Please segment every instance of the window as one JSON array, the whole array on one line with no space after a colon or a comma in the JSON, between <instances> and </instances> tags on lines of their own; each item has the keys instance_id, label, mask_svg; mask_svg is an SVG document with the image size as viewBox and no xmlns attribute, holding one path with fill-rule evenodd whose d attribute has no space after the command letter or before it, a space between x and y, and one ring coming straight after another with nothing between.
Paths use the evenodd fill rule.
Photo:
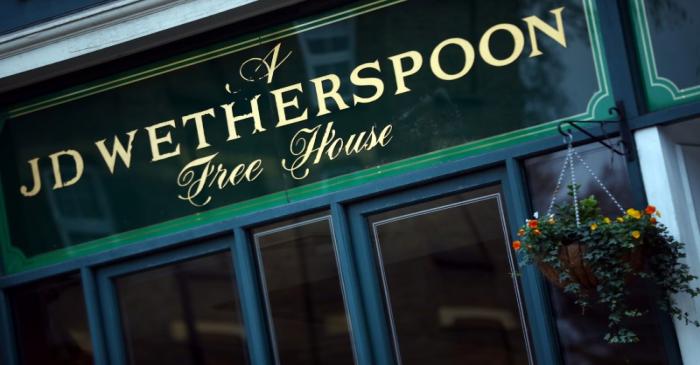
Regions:
<instances>
[{"instance_id":1,"label":"window","mask_svg":"<svg viewBox=\"0 0 700 365\"><path fill-rule=\"evenodd\" d=\"M50 278L37 283L25 285L10 291L10 299L14 315L17 342L21 365L44 365L48 364L63 365L82 365L93 364L91 339L87 321L86 310L80 277L78 273Z\"/></svg>"},{"instance_id":2,"label":"window","mask_svg":"<svg viewBox=\"0 0 700 365\"><path fill-rule=\"evenodd\" d=\"M303 217L254 229L254 238L265 288L269 314L279 362L286 365L353 364L353 350L349 322L344 303L344 299L337 265L331 217L325 213L318 215Z\"/></svg>"},{"instance_id":3,"label":"window","mask_svg":"<svg viewBox=\"0 0 700 365\"><path fill-rule=\"evenodd\" d=\"M524 329L520 298L504 215L504 210L498 185L387 211L368 216L370 230L377 248L391 324L394 332L397 355L403 364L528 364L527 338Z\"/></svg>"},{"instance_id":4,"label":"window","mask_svg":"<svg viewBox=\"0 0 700 365\"><path fill-rule=\"evenodd\" d=\"M115 278L122 325L129 364L175 364L188 365L247 364L246 340L232 268L231 254L222 252Z\"/></svg>"}]
</instances>

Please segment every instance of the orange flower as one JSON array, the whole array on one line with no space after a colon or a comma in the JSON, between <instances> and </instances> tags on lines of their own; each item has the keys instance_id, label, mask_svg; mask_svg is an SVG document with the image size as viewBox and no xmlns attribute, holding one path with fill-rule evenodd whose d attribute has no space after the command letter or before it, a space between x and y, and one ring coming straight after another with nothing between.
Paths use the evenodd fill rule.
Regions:
<instances>
[{"instance_id":1,"label":"orange flower","mask_svg":"<svg viewBox=\"0 0 700 365\"><path fill-rule=\"evenodd\" d=\"M533 228L533 229L538 227L538 221L535 219L528 221L528 227Z\"/></svg>"},{"instance_id":2,"label":"orange flower","mask_svg":"<svg viewBox=\"0 0 700 365\"><path fill-rule=\"evenodd\" d=\"M541 231L538 229L534 229L533 232L533 234L537 236L541 235Z\"/></svg>"},{"instance_id":3,"label":"orange flower","mask_svg":"<svg viewBox=\"0 0 700 365\"><path fill-rule=\"evenodd\" d=\"M656 210L655 206L651 205L648 205L645 209L645 213L649 215L650 215L656 212Z\"/></svg>"},{"instance_id":4,"label":"orange flower","mask_svg":"<svg viewBox=\"0 0 700 365\"><path fill-rule=\"evenodd\" d=\"M520 250L521 246L521 241L517 240L515 240L514 242L513 240L512 246L514 250Z\"/></svg>"},{"instance_id":5,"label":"orange flower","mask_svg":"<svg viewBox=\"0 0 700 365\"><path fill-rule=\"evenodd\" d=\"M651 224L656 224L657 222L656 218L652 217L651 217L649 221L650 221Z\"/></svg>"},{"instance_id":6,"label":"orange flower","mask_svg":"<svg viewBox=\"0 0 700 365\"><path fill-rule=\"evenodd\" d=\"M631 236L635 239L639 239L641 235L640 231L639 231L636 230L631 232Z\"/></svg>"},{"instance_id":7,"label":"orange flower","mask_svg":"<svg viewBox=\"0 0 700 365\"><path fill-rule=\"evenodd\" d=\"M517 235L521 237L525 235L526 233L526 231L522 228L520 228L517 234Z\"/></svg>"}]
</instances>

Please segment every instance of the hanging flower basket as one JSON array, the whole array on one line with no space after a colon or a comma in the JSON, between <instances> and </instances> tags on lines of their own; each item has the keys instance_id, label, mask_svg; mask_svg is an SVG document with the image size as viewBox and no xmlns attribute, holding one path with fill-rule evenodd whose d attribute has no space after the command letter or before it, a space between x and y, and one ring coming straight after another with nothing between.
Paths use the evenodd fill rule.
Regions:
<instances>
[{"instance_id":1,"label":"hanging flower basket","mask_svg":"<svg viewBox=\"0 0 700 365\"><path fill-rule=\"evenodd\" d=\"M543 275L553 284L563 289L571 282L581 285L582 289L589 291L594 290L597 285L598 281L591 269L586 263L584 259L585 251L585 246L578 242L574 242L561 246L558 251L558 259L562 265L560 271L550 264L540 261L537 264ZM570 278L564 281L560 279L562 272L568 273Z\"/></svg>"},{"instance_id":2,"label":"hanging flower basket","mask_svg":"<svg viewBox=\"0 0 700 365\"><path fill-rule=\"evenodd\" d=\"M558 269L552 265L541 261L537 262L537 266L545 278L553 284L560 288L564 289L568 284L573 283L580 285L581 290L591 293L595 291L599 281L585 258L586 250L586 245L579 242L571 242L573 243L562 244L558 251L558 257L561 267ZM643 244L638 247L625 253L621 257L621 261L630 265L633 271L637 272L643 269L644 263ZM562 274L569 279L562 280ZM632 277L628 276L625 281L629 281Z\"/></svg>"},{"instance_id":3,"label":"hanging flower basket","mask_svg":"<svg viewBox=\"0 0 700 365\"><path fill-rule=\"evenodd\" d=\"M520 253L522 265L535 264L549 281L575 297L576 303L584 307L596 303L607 306L608 316L608 332L604 339L610 343L631 343L639 340L636 334L625 326L644 313L628 304L629 283L637 278L646 278L659 289L658 306L685 323L700 326L699 322L680 309L674 299L674 295L687 294L693 297L700 295L700 289L689 286L696 277L690 274L688 266L679 260L684 257L683 244L676 241L668 233L666 227L659 223L660 212L650 205L643 210L624 209L570 145L552 200L546 215L540 219L536 216L518 230L519 239L513 242L513 248ZM574 176L574 155L578 158L621 212L616 218L602 215L596 198L592 196L579 200L577 195L578 191ZM556 196L567 168L571 170L571 183L569 187L570 202L563 204L555 204Z\"/></svg>"}]
</instances>

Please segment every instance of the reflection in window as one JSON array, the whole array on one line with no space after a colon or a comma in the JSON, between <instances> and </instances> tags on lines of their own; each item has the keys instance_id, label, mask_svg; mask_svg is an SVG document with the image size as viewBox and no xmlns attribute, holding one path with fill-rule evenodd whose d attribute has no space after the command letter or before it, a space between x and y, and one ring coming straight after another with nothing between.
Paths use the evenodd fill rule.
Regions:
<instances>
[{"instance_id":1,"label":"reflection in window","mask_svg":"<svg viewBox=\"0 0 700 365\"><path fill-rule=\"evenodd\" d=\"M93 363L91 340L87 322L86 311L79 273L67 276L56 277L34 284L27 285L10 291L11 304L14 312L17 342L21 365L84 365Z\"/></svg>"},{"instance_id":2,"label":"reflection in window","mask_svg":"<svg viewBox=\"0 0 700 365\"><path fill-rule=\"evenodd\" d=\"M350 73L356 63L356 25L354 19L348 19L343 22L330 24L316 30L311 30L298 34L299 44L303 55L306 72L309 79L322 75L331 74L338 75L341 79L339 94L348 105L352 100L351 95L355 91L349 79ZM317 100L314 96L310 97L309 104L317 108ZM328 108L338 108L333 99L328 99Z\"/></svg>"},{"instance_id":3,"label":"reflection in window","mask_svg":"<svg viewBox=\"0 0 700 365\"><path fill-rule=\"evenodd\" d=\"M85 242L107 236L116 232L115 220L112 213L113 209L104 186L104 183L99 175L95 174L88 164L86 170L82 175L80 184L69 189L55 190L47 190L46 195L52 218L57 224L58 237L62 245L67 247L75 244ZM54 178L51 169L46 168L42 172L42 184L50 187ZM75 166L69 165L62 165L60 170L68 176L75 176Z\"/></svg>"},{"instance_id":4,"label":"reflection in window","mask_svg":"<svg viewBox=\"0 0 700 365\"><path fill-rule=\"evenodd\" d=\"M325 215L306 217L258 228L253 232L265 286L279 363L287 365L353 364L353 354L348 321L345 309L335 252L335 244L331 229L331 218Z\"/></svg>"},{"instance_id":5,"label":"reflection in window","mask_svg":"<svg viewBox=\"0 0 700 365\"><path fill-rule=\"evenodd\" d=\"M666 364L664 348L657 316L653 313L634 320L628 327L640 336L641 342L636 344L610 345L603 340L607 324L605 308L594 307L587 308L584 316L580 308L574 304L574 300L557 287L550 285L551 299L564 360L566 364L577 365ZM576 147L582 157L624 207L630 206L632 199L626 167L625 157L613 154L600 144ZM555 153L530 159L525 162L527 177L533 209L541 213L546 211L567 151ZM593 194L598 197L603 213L612 216L619 216L619 211L580 163L577 161L575 172L577 183L581 185L579 197L585 197ZM636 282L631 303L642 309L653 310L655 302L642 283ZM567 189L561 189L557 198L559 203L567 198ZM617 141L608 141L615 146Z\"/></svg>"},{"instance_id":6,"label":"reflection in window","mask_svg":"<svg viewBox=\"0 0 700 365\"><path fill-rule=\"evenodd\" d=\"M233 274L230 255L227 251L117 278L115 284L118 292L124 337L130 364L159 364L198 365L247 364L245 337Z\"/></svg>"},{"instance_id":7,"label":"reflection in window","mask_svg":"<svg viewBox=\"0 0 700 365\"><path fill-rule=\"evenodd\" d=\"M651 44L638 47L643 51L650 52L648 61L653 62L646 67L657 67L657 77L671 81L678 89L685 90L700 85L700 69L698 65L700 61L700 38L696 37L700 29L700 23L696 20L700 10L700 3L696 0L638 0L635 5L637 11L633 15L641 18L636 20L644 23L639 31L646 31Z\"/></svg>"},{"instance_id":8,"label":"reflection in window","mask_svg":"<svg viewBox=\"0 0 700 365\"><path fill-rule=\"evenodd\" d=\"M373 215L368 218L373 233L385 279L385 285L390 317L395 332L398 354L403 364L528 364L527 338L524 333L518 291L498 187L491 187Z\"/></svg>"}]
</instances>

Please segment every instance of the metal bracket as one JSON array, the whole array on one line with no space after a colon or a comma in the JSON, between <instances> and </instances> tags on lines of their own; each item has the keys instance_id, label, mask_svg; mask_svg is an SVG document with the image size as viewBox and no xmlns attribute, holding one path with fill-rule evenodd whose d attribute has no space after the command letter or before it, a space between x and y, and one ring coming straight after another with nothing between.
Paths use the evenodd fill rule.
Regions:
<instances>
[{"instance_id":1,"label":"metal bracket","mask_svg":"<svg viewBox=\"0 0 700 365\"><path fill-rule=\"evenodd\" d=\"M563 121L559 123L557 127L560 134L565 137L565 141L570 141L572 137L571 129L564 129L566 125L574 128L588 137L595 142L599 143L614 153L621 156L627 156L628 160L632 160L633 158L630 148L632 146L631 135L627 130L627 123L625 119L623 104L618 102L616 107L612 107L608 110L608 114L617 116L617 120L602 120L580 121ZM605 124L615 124L619 125L619 130L622 148L621 150L606 142L609 137L604 128ZM599 124L604 135L600 137L593 135L578 124Z\"/></svg>"}]
</instances>

